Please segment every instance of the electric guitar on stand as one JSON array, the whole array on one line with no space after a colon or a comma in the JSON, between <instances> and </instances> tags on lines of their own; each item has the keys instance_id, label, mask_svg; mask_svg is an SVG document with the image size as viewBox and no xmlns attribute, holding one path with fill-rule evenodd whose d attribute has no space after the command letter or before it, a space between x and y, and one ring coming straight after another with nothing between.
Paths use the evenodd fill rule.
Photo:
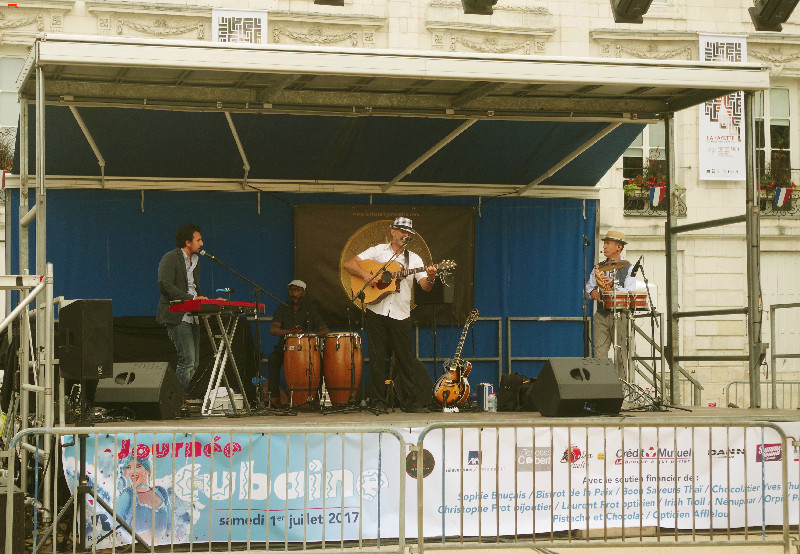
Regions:
<instances>
[{"instance_id":1,"label":"electric guitar on stand","mask_svg":"<svg viewBox=\"0 0 800 554\"><path fill-rule=\"evenodd\" d=\"M454 356L444 362L444 372L437 382L434 387L434 398L442 406L449 407L462 404L469 398L470 388L467 378L472 368L471 362L461 358L461 353L469 327L478 317L479 313L477 309L473 309L468 317L463 330Z\"/></svg>"},{"instance_id":2,"label":"electric guitar on stand","mask_svg":"<svg viewBox=\"0 0 800 554\"><path fill-rule=\"evenodd\" d=\"M425 270L425 267L405 269L396 261L390 261L381 275L371 282L375 284L363 290L365 296L364 303L369 304L381 301L390 294L399 292L402 280L411 275ZM370 260L362 260L358 265L363 269L374 275L384 267L383 263ZM355 276L351 276L351 282L352 295L355 296L364 286L365 280ZM445 260L434 265L439 272L446 272L456 268L456 262L449 260Z\"/></svg>"}]
</instances>

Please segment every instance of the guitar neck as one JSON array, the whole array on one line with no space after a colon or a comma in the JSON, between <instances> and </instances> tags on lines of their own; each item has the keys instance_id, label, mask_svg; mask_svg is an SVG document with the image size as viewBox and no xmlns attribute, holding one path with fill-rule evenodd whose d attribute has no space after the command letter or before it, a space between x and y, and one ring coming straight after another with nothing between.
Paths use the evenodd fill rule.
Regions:
<instances>
[{"instance_id":1,"label":"guitar neck","mask_svg":"<svg viewBox=\"0 0 800 554\"><path fill-rule=\"evenodd\" d=\"M423 267L418 267L420 268L406 269L391 273L393 280L398 278L402 279L410 275L415 274L426 269Z\"/></svg>"},{"instance_id":2,"label":"guitar neck","mask_svg":"<svg viewBox=\"0 0 800 554\"><path fill-rule=\"evenodd\" d=\"M453 358L456 362L461 360L461 353L464 345L470 322L468 321L464 328L460 337L458 345L455 353Z\"/></svg>"}]
</instances>

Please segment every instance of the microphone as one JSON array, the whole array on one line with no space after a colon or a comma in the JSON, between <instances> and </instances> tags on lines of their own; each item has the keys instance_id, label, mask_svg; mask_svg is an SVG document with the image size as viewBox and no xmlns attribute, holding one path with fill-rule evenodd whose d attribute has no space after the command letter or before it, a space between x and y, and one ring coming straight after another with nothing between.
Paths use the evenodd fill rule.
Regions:
<instances>
[{"instance_id":1,"label":"microphone","mask_svg":"<svg viewBox=\"0 0 800 554\"><path fill-rule=\"evenodd\" d=\"M216 292L229 293L233 293L235 292L234 289L230 288L220 288L216 289Z\"/></svg>"},{"instance_id":2,"label":"microphone","mask_svg":"<svg viewBox=\"0 0 800 554\"><path fill-rule=\"evenodd\" d=\"M643 258L643 254L638 260L634 266L632 271L631 274L632 277L635 277L639 269L641 269L642 265L641 263Z\"/></svg>"},{"instance_id":3,"label":"microphone","mask_svg":"<svg viewBox=\"0 0 800 554\"><path fill-rule=\"evenodd\" d=\"M207 257L214 260L217 260L217 258L213 255L209 253L204 250L200 250L199 253L201 255L205 257Z\"/></svg>"},{"instance_id":4,"label":"microphone","mask_svg":"<svg viewBox=\"0 0 800 554\"><path fill-rule=\"evenodd\" d=\"M412 239L413 237L409 235L403 238L403 244L405 245L409 243Z\"/></svg>"}]
</instances>

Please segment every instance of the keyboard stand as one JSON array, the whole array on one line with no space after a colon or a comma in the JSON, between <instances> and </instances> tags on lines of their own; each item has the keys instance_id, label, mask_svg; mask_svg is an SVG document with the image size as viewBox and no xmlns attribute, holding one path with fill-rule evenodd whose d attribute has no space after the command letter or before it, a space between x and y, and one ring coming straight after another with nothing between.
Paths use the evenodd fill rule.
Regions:
<instances>
[{"instance_id":1,"label":"keyboard stand","mask_svg":"<svg viewBox=\"0 0 800 554\"><path fill-rule=\"evenodd\" d=\"M226 362L230 359L234 374L242 397L244 408L248 414L252 412L233 353L231 346L239 319L239 315L229 315L227 325L219 313L197 313L203 320L205 328L215 352L215 358L208 385L201 407L201 414L206 416L217 415L226 415L226 411L222 409L214 409L214 404L216 397L216 393L221 383L224 382L231 407L228 413L232 415L237 414L234 394L230 386L225 370ZM216 338L212 332L211 326L207 320L212 317L215 319L221 332Z\"/></svg>"}]
</instances>

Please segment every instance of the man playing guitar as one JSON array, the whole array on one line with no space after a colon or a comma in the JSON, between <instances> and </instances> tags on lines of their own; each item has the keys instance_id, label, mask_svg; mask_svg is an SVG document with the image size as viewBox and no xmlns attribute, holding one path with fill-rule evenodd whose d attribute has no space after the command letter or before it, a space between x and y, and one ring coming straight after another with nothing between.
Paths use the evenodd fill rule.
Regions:
<instances>
[{"instance_id":1,"label":"man playing guitar","mask_svg":"<svg viewBox=\"0 0 800 554\"><path fill-rule=\"evenodd\" d=\"M393 379L399 399L406 411L422 413L427 412L433 383L424 365L413 355L412 338L412 326L410 318L412 279L416 278L423 291L431 291L437 272L436 266L427 266L425 270L401 279L398 290L367 306L366 319L369 353L369 366L371 389L370 396L373 406L379 409L385 409L389 392L386 385L386 367L394 353L398 367ZM392 260L397 261L404 268L424 267L421 259L417 254L407 250L406 246L415 234L411 219L398 216L390 226L391 243L373 246L344 263L344 268L348 273L365 281L372 279L372 274L359 265L362 261L369 260L383 264ZM379 275L368 285L375 288L381 281Z\"/></svg>"}]
</instances>

